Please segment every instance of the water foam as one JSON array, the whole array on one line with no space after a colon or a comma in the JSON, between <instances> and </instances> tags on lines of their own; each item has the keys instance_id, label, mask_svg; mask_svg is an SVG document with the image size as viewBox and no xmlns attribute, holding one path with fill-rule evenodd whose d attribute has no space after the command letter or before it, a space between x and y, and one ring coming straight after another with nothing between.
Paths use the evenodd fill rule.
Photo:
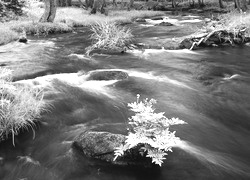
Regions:
<instances>
[{"instance_id":1,"label":"water foam","mask_svg":"<svg viewBox=\"0 0 250 180\"><path fill-rule=\"evenodd\" d=\"M180 53L187 54L199 54L199 52L192 51L188 49L171 50L167 50L163 48L161 49L146 49L140 50L136 49L132 50L128 50L127 53L130 53L134 55L135 56L142 58L148 59L150 56L151 55L163 53L175 53L182 54Z\"/></svg>"},{"instance_id":2,"label":"water foam","mask_svg":"<svg viewBox=\"0 0 250 180\"><path fill-rule=\"evenodd\" d=\"M28 85L32 87L43 88L48 87L52 90L53 89L53 85L52 84L54 80L58 80L66 83L73 86L79 87L83 89L93 93L107 95L105 96L112 98L116 98L111 94L113 94L111 89L106 86L108 86L116 83L118 80L99 81L93 80L86 81L86 80L89 75L90 74L74 73L62 73L60 74L55 74L38 77L34 79L23 80L17 81L14 83L20 84L24 84ZM111 69L106 69L108 70L104 70L104 71L108 71ZM100 71L102 70L98 70L96 71Z\"/></svg>"},{"instance_id":3,"label":"water foam","mask_svg":"<svg viewBox=\"0 0 250 180\"><path fill-rule=\"evenodd\" d=\"M151 72L147 73L134 71L130 71L129 73L129 77L130 76L138 77L146 79L155 80L161 82L169 83L171 84L185 88L186 88L190 89L195 90L182 82L172 79L171 79L166 76L157 76L153 75L153 73Z\"/></svg>"},{"instance_id":4,"label":"water foam","mask_svg":"<svg viewBox=\"0 0 250 180\"><path fill-rule=\"evenodd\" d=\"M155 25L165 22L171 23L174 24L172 23L177 23L178 21L178 19L172 19L168 17L165 16L165 18L164 16L162 20L155 20L149 19L145 19L146 22L150 24Z\"/></svg>"},{"instance_id":5,"label":"water foam","mask_svg":"<svg viewBox=\"0 0 250 180\"><path fill-rule=\"evenodd\" d=\"M229 80L234 79L240 77L240 75L239 74L235 74L233 75L224 77L223 80Z\"/></svg>"},{"instance_id":6,"label":"water foam","mask_svg":"<svg viewBox=\"0 0 250 180\"><path fill-rule=\"evenodd\" d=\"M71 54L67 56L71 57L75 57L82 60L93 61L95 60L83 54Z\"/></svg>"},{"instance_id":7,"label":"water foam","mask_svg":"<svg viewBox=\"0 0 250 180\"><path fill-rule=\"evenodd\" d=\"M197 23L203 21L199 19L192 19L190 20L182 20L178 22L180 23Z\"/></svg>"}]
</instances>

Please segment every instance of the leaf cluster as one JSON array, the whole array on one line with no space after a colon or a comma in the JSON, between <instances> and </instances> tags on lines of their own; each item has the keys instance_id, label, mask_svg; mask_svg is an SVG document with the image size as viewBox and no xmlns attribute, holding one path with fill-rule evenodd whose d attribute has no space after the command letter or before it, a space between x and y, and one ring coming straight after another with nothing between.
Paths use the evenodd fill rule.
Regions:
<instances>
[{"instance_id":1,"label":"leaf cluster","mask_svg":"<svg viewBox=\"0 0 250 180\"><path fill-rule=\"evenodd\" d=\"M23 15L23 10L21 9L25 6L25 2L20 0L11 0L8 2L0 1L0 21L3 21L1 22L12 20L17 18L17 16L19 16Z\"/></svg>"},{"instance_id":2,"label":"leaf cluster","mask_svg":"<svg viewBox=\"0 0 250 180\"><path fill-rule=\"evenodd\" d=\"M150 100L146 99L143 101L139 101L139 94L137 97L137 101L133 103L129 103L128 105L133 112L136 114L129 119L129 130L128 134L126 138L125 144L122 145L115 150L115 160L120 156L124 155L125 152L131 149L140 145L140 154L144 156L152 158L152 162L161 166L166 155L168 151L172 151L172 147L179 141L179 138L175 136L175 132L171 132L168 128L172 125L185 124L185 122L177 118L173 118L169 119L164 116L164 112L156 113L152 105L156 104L156 100L152 99Z\"/></svg>"}]
</instances>

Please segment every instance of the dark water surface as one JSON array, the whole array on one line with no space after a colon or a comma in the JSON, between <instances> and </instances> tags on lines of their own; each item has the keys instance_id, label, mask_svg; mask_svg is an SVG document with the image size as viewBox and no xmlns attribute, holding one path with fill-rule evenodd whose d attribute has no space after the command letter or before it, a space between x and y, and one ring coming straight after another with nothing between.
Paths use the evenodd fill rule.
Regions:
<instances>
[{"instance_id":1,"label":"dark water surface","mask_svg":"<svg viewBox=\"0 0 250 180\"><path fill-rule=\"evenodd\" d=\"M44 114L36 129L35 140L31 131L15 138L16 147L13 147L11 140L0 143L0 179L9 180L25 179L30 180L78 180L82 179L87 180L141 180L148 179L157 180L176 179L180 180L209 179L250 179L250 47L245 45L241 47L233 47L213 48L194 51L184 50L157 50L151 49L131 51L125 54L95 54L90 58L84 55L85 49L90 43L88 30L83 28L72 34L65 34L30 40L29 44L22 44L14 43L0 47L0 64L14 70L14 81L35 78L36 84L46 88L45 98L52 106L50 112ZM161 168L149 169L126 167L115 167L108 164L83 157L71 147L73 139L84 130L91 128L125 134L124 125L132 113L128 111L127 104L136 100L136 94L140 94L142 98L153 98L157 100L156 110L165 112L166 117L178 117L189 124L177 126L172 128L182 140L167 157L167 159ZM138 42L147 41L152 41L156 38L185 35L187 25L182 24L177 27L149 27L136 24L131 26ZM118 81L86 81L89 71L117 69L127 72L129 76L128 80ZM30 83L31 79L21 82Z\"/></svg>"}]
</instances>

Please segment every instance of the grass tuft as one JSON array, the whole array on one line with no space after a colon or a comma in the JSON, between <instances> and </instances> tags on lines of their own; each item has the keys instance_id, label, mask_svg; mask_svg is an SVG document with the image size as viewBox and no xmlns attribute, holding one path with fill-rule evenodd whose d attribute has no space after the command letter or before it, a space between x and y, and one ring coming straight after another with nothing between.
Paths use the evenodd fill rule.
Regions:
<instances>
[{"instance_id":1,"label":"grass tuft","mask_svg":"<svg viewBox=\"0 0 250 180\"><path fill-rule=\"evenodd\" d=\"M28 130L30 127L34 131L33 129L35 120L41 117L41 113L46 110L47 104L43 100L43 94L42 90L30 88L30 87L19 85L15 85L11 82L12 76L10 70L4 68L0 68L0 141L6 139L10 136L12 136L13 144L14 146L14 136L18 134L22 128Z\"/></svg>"},{"instance_id":2,"label":"grass tuft","mask_svg":"<svg viewBox=\"0 0 250 180\"><path fill-rule=\"evenodd\" d=\"M94 25L91 26L91 29L92 33L90 37L94 44L87 48L87 54L96 49L104 50L119 51L124 51L124 49L132 39L133 36L130 29L123 26L117 25L118 24L113 22L109 22L105 21L107 22L98 23Z\"/></svg>"},{"instance_id":3,"label":"grass tuft","mask_svg":"<svg viewBox=\"0 0 250 180\"><path fill-rule=\"evenodd\" d=\"M46 35L54 33L63 33L72 31L72 28L63 23L49 23L31 22L21 21L19 22L9 22L9 26L12 30L17 32L21 32L24 30L27 34L38 35Z\"/></svg>"},{"instance_id":4,"label":"grass tuft","mask_svg":"<svg viewBox=\"0 0 250 180\"><path fill-rule=\"evenodd\" d=\"M250 13L247 13L239 12L236 10L234 11L229 12L231 13L224 14L219 17L219 24L216 26L219 28L221 26L225 29L230 32L238 32L238 30L242 29L246 29L245 33L246 33L247 36L250 36Z\"/></svg>"},{"instance_id":5,"label":"grass tuft","mask_svg":"<svg viewBox=\"0 0 250 180\"><path fill-rule=\"evenodd\" d=\"M14 31L7 27L5 27L0 24L0 45L3 45L13 41L17 40L19 37L18 33Z\"/></svg>"}]
</instances>

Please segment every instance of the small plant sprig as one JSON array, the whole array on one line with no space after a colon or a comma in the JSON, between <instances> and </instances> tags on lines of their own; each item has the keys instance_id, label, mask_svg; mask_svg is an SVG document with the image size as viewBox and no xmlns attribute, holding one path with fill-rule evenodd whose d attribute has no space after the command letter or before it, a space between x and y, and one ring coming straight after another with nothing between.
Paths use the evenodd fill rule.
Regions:
<instances>
[{"instance_id":1,"label":"small plant sprig","mask_svg":"<svg viewBox=\"0 0 250 180\"><path fill-rule=\"evenodd\" d=\"M129 119L129 131L125 143L120 146L116 148L114 162L119 156L123 156L125 152L135 147L139 147L139 152L142 156L146 155L146 157L152 158L152 163L158 164L160 167L162 164L164 159L167 159L163 156L166 156L168 151L172 152L172 148L179 140L179 138L175 136L175 132L171 132L169 129L170 125L185 124L187 123L177 118L173 118L169 119L164 116L164 112L156 113L154 111L153 105L156 104L156 100L152 99L150 100L146 99L143 101L139 101L140 95L137 95L137 101L133 103L129 103L128 105L133 112L136 114Z\"/></svg>"}]
</instances>

